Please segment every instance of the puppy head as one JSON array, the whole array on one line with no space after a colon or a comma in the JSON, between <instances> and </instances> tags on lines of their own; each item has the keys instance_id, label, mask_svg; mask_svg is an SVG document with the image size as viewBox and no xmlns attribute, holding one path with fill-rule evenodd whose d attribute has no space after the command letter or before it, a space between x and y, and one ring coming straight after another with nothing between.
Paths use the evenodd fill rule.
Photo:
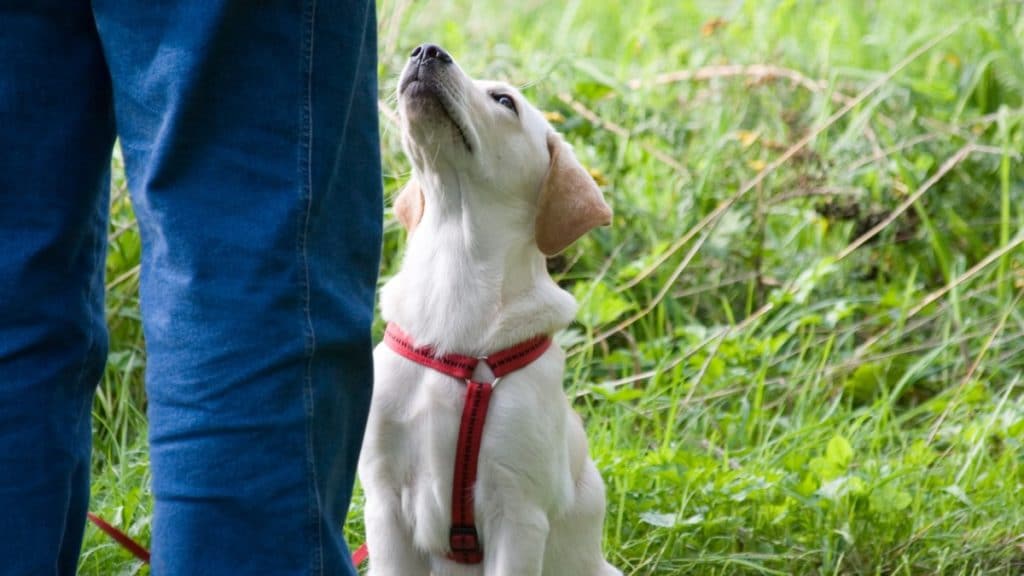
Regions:
<instances>
[{"instance_id":1,"label":"puppy head","mask_svg":"<svg viewBox=\"0 0 1024 576\"><path fill-rule=\"evenodd\" d=\"M425 44L414 50L402 74L399 86L399 109L403 145L413 164L415 173L430 188L458 187L478 196L477 200L494 209L512 208L506 212L528 214L531 220L524 228L532 227L538 248L546 255L555 255L592 228L610 223L611 212L590 175L579 163L569 146L556 134L542 114L526 100L518 90L506 83L474 80L468 77L447 53L436 45ZM425 208L422 186L413 178L395 201L396 216L410 231L417 225Z\"/></svg>"}]
</instances>

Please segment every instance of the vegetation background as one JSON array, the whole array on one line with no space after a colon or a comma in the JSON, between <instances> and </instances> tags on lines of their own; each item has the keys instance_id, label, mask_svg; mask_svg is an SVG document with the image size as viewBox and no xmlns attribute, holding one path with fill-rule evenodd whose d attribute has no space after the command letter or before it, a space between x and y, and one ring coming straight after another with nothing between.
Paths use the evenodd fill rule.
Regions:
<instances>
[{"instance_id":1,"label":"vegetation background","mask_svg":"<svg viewBox=\"0 0 1024 576\"><path fill-rule=\"evenodd\" d=\"M576 147L616 210L614 225L593 234L551 263L552 273L582 302L578 323L558 336L570 355L565 385L588 427L594 457L608 485L607 555L628 574L1024 574L1024 185L1024 5L1019 1L935 0L580 1L388 0L379 2L381 109L387 191L399 189L409 171L394 127L394 83L411 47L427 40L444 45L470 74L516 82ZM137 304L139 243L119 159L115 159L108 273L108 310L113 352L95 403L93 510L148 543L150 511L142 371L145 357ZM148 570L90 526L80 567L83 575L137 574ZM405 235L388 215L381 282L395 271ZM361 541L361 499L357 494L349 530L352 543Z\"/></svg>"}]
</instances>

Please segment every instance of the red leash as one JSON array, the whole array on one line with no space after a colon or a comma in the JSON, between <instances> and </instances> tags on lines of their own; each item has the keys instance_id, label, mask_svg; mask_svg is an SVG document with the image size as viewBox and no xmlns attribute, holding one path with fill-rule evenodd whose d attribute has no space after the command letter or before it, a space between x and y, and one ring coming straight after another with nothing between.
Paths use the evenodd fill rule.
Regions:
<instances>
[{"instance_id":1,"label":"red leash","mask_svg":"<svg viewBox=\"0 0 1024 576\"><path fill-rule=\"evenodd\" d=\"M368 557L368 547L364 542L352 555L352 561L353 565L357 567L361 565Z\"/></svg>"},{"instance_id":2,"label":"red leash","mask_svg":"<svg viewBox=\"0 0 1024 576\"><path fill-rule=\"evenodd\" d=\"M414 362L466 382L467 390L459 431L452 490L452 511L449 537L450 559L461 564L477 564L482 561L483 551L475 523L473 489L475 485L484 425L494 384L503 376L527 366L544 354L551 344L551 337L541 335L483 358L454 354L436 356L430 347L416 347L411 338L393 324L388 324L384 338L385 343L398 354ZM481 361L489 367L495 378L494 383L478 382L472 379L474 370Z\"/></svg>"},{"instance_id":3,"label":"red leash","mask_svg":"<svg viewBox=\"0 0 1024 576\"><path fill-rule=\"evenodd\" d=\"M550 336L542 335L482 358L455 354L436 356L431 347L417 347L411 338L393 324L388 324L384 340L389 347L400 355L414 362L466 382L467 392L462 415L456 452L455 471L452 492L452 522L449 535L450 559L461 564L477 564L482 561L483 551L475 523L473 489L476 479L482 435L493 387L503 376L527 366L545 353L552 343ZM87 519L145 564L150 563L150 553L128 535L90 512ZM490 383L472 381L473 371L482 360L490 368L496 380ZM358 566L368 558L367 544L362 544L352 555L353 565Z\"/></svg>"},{"instance_id":4,"label":"red leash","mask_svg":"<svg viewBox=\"0 0 1024 576\"><path fill-rule=\"evenodd\" d=\"M90 521L119 544L141 561L146 564L150 564L150 552L125 533L117 528L111 525L98 516L91 512L87 512L87 516ZM352 558L353 565L358 566L365 561L368 555L367 546L364 544L353 553Z\"/></svg>"},{"instance_id":5,"label":"red leash","mask_svg":"<svg viewBox=\"0 0 1024 576\"><path fill-rule=\"evenodd\" d=\"M150 552L125 533L111 525L93 513L87 513L88 519L102 531L113 539L137 558L147 565L150 561Z\"/></svg>"},{"instance_id":6,"label":"red leash","mask_svg":"<svg viewBox=\"0 0 1024 576\"><path fill-rule=\"evenodd\" d=\"M98 516L91 512L87 512L88 519L101 530L145 564L150 564L150 552L125 533L117 528L108 523ZM365 544L364 544L353 553L352 558L353 565L358 566L364 562L369 554Z\"/></svg>"}]
</instances>

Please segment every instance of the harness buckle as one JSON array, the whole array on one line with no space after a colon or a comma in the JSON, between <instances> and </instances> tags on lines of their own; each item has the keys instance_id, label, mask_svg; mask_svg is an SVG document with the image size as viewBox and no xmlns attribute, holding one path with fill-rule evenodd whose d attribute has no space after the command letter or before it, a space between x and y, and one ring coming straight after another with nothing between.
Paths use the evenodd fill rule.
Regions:
<instances>
[{"instance_id":1,"label":"harness buckle","mask_svg":"<svg viewBox=\"0 0 1024 576\"><path fill-rule=\"evenodd\" d=\"M469 554L480 551L480 545L477 531L475 525L452 525L450 529L450 536L449 541L453 554Z\"/></svg>"}]
</instances>

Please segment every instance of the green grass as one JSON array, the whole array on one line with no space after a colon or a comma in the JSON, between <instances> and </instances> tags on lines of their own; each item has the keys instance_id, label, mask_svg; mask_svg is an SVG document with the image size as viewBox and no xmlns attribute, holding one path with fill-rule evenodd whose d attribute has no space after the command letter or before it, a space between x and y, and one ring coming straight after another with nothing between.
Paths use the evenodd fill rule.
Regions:
<instances>
[{"instance_id":1,"label":"green grass","mask_svg":"<svg viewBox=\"0 0 1024 576\"><path fill-rule=\"evenodd\" d=\"M475 76L510 79L553 117L584 163L596 170L616 214L613 227L597 231L551 263L553 274L582 301L579 322L558 337L570 354L565 386L587 423L592 452L608 484L607 553L628 574L1024 574L1024 236L1024 6L1021 2L835 0L828 2L766 1L506 2L458 0L448 1L380 3L381 97L391 109L396 78L411 47L426 40L442 44ZM109 303L113 351L95 406L94 509L148 541L150 512L142 372L145 357L136 309L138 243L120 171L115 169ZM146 571L90 527L81 573L103 575ZM394 124L383 114L385 186L392 194L409 174ZM395 272L404 233L388 215L381 281ZM353 542L361 537L361 501L357 495L348 530ZM772 65L771 75L729 65Z\"/></svg>"}]
</instances>

